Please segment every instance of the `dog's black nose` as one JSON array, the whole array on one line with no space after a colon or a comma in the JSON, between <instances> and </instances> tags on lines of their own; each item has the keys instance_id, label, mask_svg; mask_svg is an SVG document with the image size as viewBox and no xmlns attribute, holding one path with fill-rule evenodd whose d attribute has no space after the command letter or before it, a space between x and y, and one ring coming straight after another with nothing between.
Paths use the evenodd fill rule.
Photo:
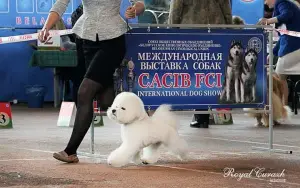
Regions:
<instances>
[{"instance_id":1,"label":"dog's black nose","mask_svg":"<svg viewBox=\"0 0 300 188\"><path fill-rule=\"evenodd\" d=\"M112 111L113 115L116 111L114 108Z\"/></svg>"}]
</instances>

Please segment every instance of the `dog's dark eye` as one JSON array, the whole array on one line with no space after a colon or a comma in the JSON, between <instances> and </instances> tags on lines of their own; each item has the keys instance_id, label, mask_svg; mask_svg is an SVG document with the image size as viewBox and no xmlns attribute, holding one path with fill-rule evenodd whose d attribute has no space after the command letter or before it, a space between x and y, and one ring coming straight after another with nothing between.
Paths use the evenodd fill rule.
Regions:
<instances>
[{"instance_id":1,"label":"dog's dark eye","mask_svg":"<svg viewBox=\"0 0 300 188\"><path fill-rule=\"evenodd\" d=\"M121 107L122 110L127 110L123 107Z\"/></svg>"}]
</instances>

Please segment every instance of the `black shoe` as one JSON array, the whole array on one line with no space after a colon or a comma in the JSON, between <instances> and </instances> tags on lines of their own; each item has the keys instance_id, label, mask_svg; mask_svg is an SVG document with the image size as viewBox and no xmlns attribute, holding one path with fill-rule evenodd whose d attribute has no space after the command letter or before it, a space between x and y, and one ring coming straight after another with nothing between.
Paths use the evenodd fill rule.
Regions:
<instances>
[{"instance_id":1,"label":"black shoe","mask_svg":"<svg viewBox=\"0 0 300 188\"><path fill-rule=\"evenodd\" d=\"M190 123L190 127L195 128L200 128L200 123L199 123L196 121Z\"/></svg>"},{"instance_id":2,"label":"black shoe","mask_svg":"<svg viewBox=\"0 0 300 188\"><path fill-rule=\"evenodd\" d=\"M196 121L194 123L193 121L190 125L190 127L195 128L209 128L209 124L206 122L200 123Z\"/></svg>"}]
</instances>

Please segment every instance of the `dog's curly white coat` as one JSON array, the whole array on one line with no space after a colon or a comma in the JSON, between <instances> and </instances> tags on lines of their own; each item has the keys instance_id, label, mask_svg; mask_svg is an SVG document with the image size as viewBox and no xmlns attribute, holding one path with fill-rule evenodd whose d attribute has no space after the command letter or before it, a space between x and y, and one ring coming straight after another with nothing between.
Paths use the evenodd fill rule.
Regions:
<instances>
[{"instance_id":1,"label":"dog's curly white coat","mask_svg":"<svg viewBox=\"0 0 300 188\"><path fill-rule=\"evenodd\" d=\"M109 156L107 161L109 165L116 167L121 167L133 162L136 164L146 163L144 164L152 164L157 162L160 155L158 151L159 147L162 145L166 146L171 152L175 154L181 159L185 158L187 151L187 144L179 135L177 131L178 122L175 115L170 110L170 105L161 105L155 112L152 117L149 117L144 108L144 105L142 101L136 94L129 92L123 92L117 95L112 105L107 112L108 118L121 124L121 136L122 142L121 146L112 152Z\"/></svg>"}]
</instances>

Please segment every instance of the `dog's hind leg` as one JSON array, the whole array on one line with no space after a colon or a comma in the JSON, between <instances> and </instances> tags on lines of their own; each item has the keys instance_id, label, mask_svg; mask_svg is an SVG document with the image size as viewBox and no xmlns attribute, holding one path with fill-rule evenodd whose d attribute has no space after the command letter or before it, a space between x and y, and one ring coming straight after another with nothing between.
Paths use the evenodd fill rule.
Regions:
<instances>
[{"instance_id":1,"label":"dog's hind leg","mask_svg":"<svg viewBox=\"0 0 300 188\"><path fill-rule=\"evenodd\" d=\"M166 143L164 143L167 148L181 160L182 160L186 159L188 150L188 146L186 142L181 138L180 137L176 131L175 131L170 134L169 139Z\"/></svg>"},{"instance_id":2,"label":"dog's hind leg","mask_svg":"<svg viewBox=\"0 0 300 188\"><path fill-rule=\"evenodd\" d=\"M259 126L258 127L263 125L262 120L262 114L257 114L256 118L257 122L255 125L255 126Z\"/></svg>"},{"instance_id":3,"label":"dog's hind leg","mask_svg":"<svg viewBox=\"0 0 300 188\"><path fill-rule=\"evenodd\" d=\"M263 114L263 118L264 124L265 127L269 127L269 115L267 114Z\"/></svg>"},{"instance_id":4,"label":"dog's hind leg","mask_svg":"<svg viewBox=\"0 0 300 188\"><path fill-rule=\"evenodd\" d=\"M153 144L150 145L144 148L143 149L143 155L141 161L142 159L142 163L147 164L152 164L157 162L159 158L159 152L158 150L162 143L160 141L159 143Z\"/></svg>"},{"instance_id":5,"label":"dog's hind leg","mask_svg":"<svg viewBox=\"0 0 300 188\"><path fill-rule=\"evenodd\" d=\"M141 160L141 151L140 151L138 152L137 152L133 158L133 162L137 165L141 164L142 163L144 162Z\"/></svg>"}]
</instances>

